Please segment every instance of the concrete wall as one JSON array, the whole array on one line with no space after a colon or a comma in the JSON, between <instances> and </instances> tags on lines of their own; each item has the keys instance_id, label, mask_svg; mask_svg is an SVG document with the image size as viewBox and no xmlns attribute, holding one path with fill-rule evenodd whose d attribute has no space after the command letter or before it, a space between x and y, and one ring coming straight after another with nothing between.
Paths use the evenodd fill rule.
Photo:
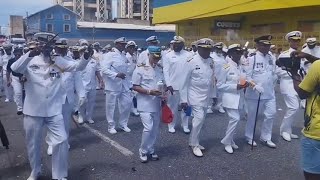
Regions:
<instances>
[{"instance_id":1,"label":"concrete wall","mask_svg":"<svg viewBox=\"0 0 320 180\"><path fill-rule=\"evenodd\" d=\"M10 29L10 34L13 35L18 34L23 36L24 34L23 20L23 16L10 15L10 19L9 23Z\"/></svg>"}]
</instances>

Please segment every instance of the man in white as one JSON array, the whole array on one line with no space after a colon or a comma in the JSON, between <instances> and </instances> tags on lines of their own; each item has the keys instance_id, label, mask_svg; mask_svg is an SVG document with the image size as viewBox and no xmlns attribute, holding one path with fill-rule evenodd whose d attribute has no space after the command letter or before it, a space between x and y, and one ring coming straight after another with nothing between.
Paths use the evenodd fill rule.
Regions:
<instances>
[{"instance_id":1,"label":"man in white","mask_svg":"<svg viewBox=\"0 0 320 180\"><path fill-rule=\"evenodd\" d=\"M146 39L147 46L159 46L157 45L161 42L159 41L157 36L150 36L150 37ZM141 64L148 60L148 49L145 50L139 54L137 64Z\"/></svg>"},{"instance_id":2,"label":"man in white","mask_svg":"<svg viewBox=\"0 0 320 180\"><path fill-rule=\"evenodd\" d=\"M12 53L12 45L7 43L3 45L4 53L4 55L2 57L2 72L3 84L5 95L5 102L8 102L13 101L13 89L12 85L8 86L7 85L7 79L6 75L7 71L7 67L8 61L14 57Z\"/></svg>"},{"instance_id":3,"label":"man in white","mask_svg":"<svg viewBox=\"0 0 320 180\"><path fill-rule=\"evenodd\" d=\"M128 66L129 64L128 73L128 78L131 82L132 80L132 75L134 70L135 70L137 63L136 46L137 46L135 42L133 41L128 41L128 42L125 48L126 48L126 57L128 60ZM137 110L137 100L135 95L134 94L133 100L133 104L131 112L136 116L140 115L139 114ZM132 93L135 94L135 92Z\"/></svg>"},{"instance_id":4,"label":"man in white","mask_svg":"<svg viewBox=\"0 0 320 180\"><path fill-rule=\"evenodd\" d=\"M151 157L151 160L158 160L159 158L155 152L154 145L155 144L159 129L161 106L161 97L160 97L162 93L157 84L159 81L163 81L163 77L159 67L156 65L161 58L161 51L160 47L154 46L148 46L149 56L149 60L144 64L138 65L134 72L132 79L133 83L133 90L137 91L138 109L140 113L140 117L144 128L142 134L141 144L139 150L139 156L142 163L148 162L148 153Z\"/></svg>"},{"instance_id":5,"label":"man in white","mask_svg":"<svg viewBox=\"0 0 320 180\"><path fill-rule=\"evenodd\" d=\"M12 71L11 66L11 65L21 57L23 53L23 49L21 48L15 48L13 52L14 56L14 58L10 59L8 62L6 69L7 70L6 74L7 78L7 82L6 86L8 87L12 86L14 91L14 100L17 106L17 113L18 115L22 115L23 107L23 100L22 93L23 89L22 84L25 79L23 76L23 74L17 73Z\"/></svg>"},{"instance_id":6,"label":"man in white","mask_svg":"<svg viewBox=\"0 0 320 180\"><path fill-rule=\"evenodd\" d=\"M226 45L222 42L217 42L219 43L214 44L214 50L211 54L212 59L213 57L214 65L214 69L215 77L217 77L220 73L221 69L222 71L223 65L224 65L228 63L224 55L223 54L223 49L225 46ZM221 113L225 113L225 111L223 107L222 106L222 92L219 90L217 90L217 102L214 108L215 109L216 109ZM211 109L207 110L210 111L210 110Z\"/></svg>"},{"instance_id":7,"label":"man in white","mask_svg":"<svg viewBox=\"0 0 320 180\"><path fill-rule=\"evenodd\" d=\"M61 86L65 92L63 100L62 110L62 114L64 121L65 128L67 136L67 139L69 139L70 124L71 122L72 115L74 108L75 101L78 97L80 106L84 104L85 100L85 90L82 81L81 75L79 71L74 71L72 72L63 72L61 76L62 80L62 82ZM60 38L55 44L55 53L56 53L54 58L63 58L66 60L71 63L76 63L78 62L67 55L66 54L68 50L67 40L62 38ZM52 147L53 146L49 145L47 152L48 155L52 155ZM51 139L47 139L48 142ZM69 142L68 145L70 147ZM52 143L47 143L50 144Z\"/></svg>"},{"instance_id":8,"label":"man in white","mask_svg":"<svg viewBox=\"0 0 320 180\"><path fill-rule=\"evenodd\" d=\"M50 144L53 148L52 161L52 179L65 179L68 175L68 150L67 137L62 112L63 97L65 93L61 87L62 81L61 76L62 72L70 72L80 70L86 66L88 62L89 53L84 54L84 57L77 63L72 63L61 57L57 57L54 62L50 57L50 53L52 52L52 40L55 34L45 33L38 33L33 36L39 40L49 40L47 44L43 45L31 51L24 55L11 66L12 70L25 75L27 79L25 83L25 88L26 94L23 111L24 115L24 127L26 134L26 141L29 159L32 171L28 180L36 180L41 172L41 143L42 131L44 128L48 130L48 137L50 140Z\"/></svg>"},{"instance_id":9,"label":"man in white","mask_svg":"<svg viewBox=\"0 0 320 180\"><path fill-rule=\"evenodd\" d=\"M306 41L306 47L302 49L302 52L309 54L320 59L320 47L318 46L317 45L317 39L315 38L308 38ZM303 59L301 66L306 72L307 72L309 68L311 65L312 64L305 59Z\"/></svg>"},{"instance_id":10,"label":"man in white","mask_svg":"<svg viewBox=\"0 0 320 180\"><path fill-rule=\"evenodd\" d=\"M114 117L115 111L116 103L118 103L119 113L119 128L126 132L132 131L127 126L131 108L132 106L132 95L130 89L132 85L129 78L128 80L128 74L129 63L123 51L125 50L125 46L127 43L125 38L121 37L114 41L115 45L111 52L104 56L101 63L101 67L104 79L106 86L105 88L106 92L106 116L108 123L108 131L111 135L117 133L116 129L116 125Z\"/></svg>"},{"instance_id":11,"label":"man in white","mask_svg":"<svg viewBox=\"0 0 320 180\"><path fill-rule=\"evenodd\" d=\"M211 66L212 60L210 53L213 43L212 39L205 38L199 40L197 45L198 53L188 60L187 60L186 64L182 66L184 69L184 76L181 81L180 98L182 108L185 109L190 105L192 109L192 113L194 117L192 121L192 128L190 136L189 145L192 149L194 155L198 157L202 157L203 155L202 151L205 148L199 144L199 135L205 119L210 97L213 92L214 74L213 67Z\"/></svg>"},{"instance_id":12,"label":"man in white","mask_svg":"<svg viewBox=\"0 0 320 180\"><path fill-rule=\"evenodd\" d=\"M236 130L237 125L240 120L240 110L242 109L244 100L244 89L250 84L245 81L245 73L242 68L240 60L243 52L240 44L233 44L229 46L226 59L227 59L228 63L223 65L222 66L219 74L217 74L217 86L218 90L222 93L222 106L225 107L229 118L229 123L227 128L225 137L220 142L225 145L225 149L228 153L232 154L234 149L238 149L238 147L235 143L233 138Z\"/></svg>"},{"instance_id":13,"label":"man in white","mask_svg":"<svg viewBox=\"0 0 320 180\"><path fill-rule=\"evenodd\" d=\"M247 122L245 132L246 140L249 145L258 146L254 140L253 142L253 138L254 127L257 110L257 106L259 102L259 95L260 97L260 104L258 112L263 113L265 117L262 124L260 139L265 145L271 148L275 148L277 146L271 141L273 124L276 114L276 104L274 87L275 87L276 76L275 71L276 67L275 62L276 60L269 54L271 43L272 36L268 35L264 35L253 40L256 42L257 52L252 56L248 57L248 63L246 69L246 80L251 83L251 88L247 88L245 94L247 109L248 107Z\"/></svg>"},{"instance_id":14,"label":"man in white","mask_svg":"<svg viewBox=\"0 0 320 180\"><path fill-rule=\"evenodd\" d=\"M284 140L290 142L292 138L297 140L298 136L292 133L292 125L294 121L297 112L299 108L300 102L298 95L293 86L293 81L291 77L290 78L290 73L288 72L284 69L278 68L277 70L277 74L280 78L280 90L282 95L283 95L285 103L287 107L286 113L285 114L280 127L280 134ZM281 53L279 56L279 60L280 62L282 58L290 58L291 53L295 51L300 47L300 43L302 35L303 34L299 31L292 31L285 36L285 38L289 43L290 49Z\"/></svg>"},{"instance_id":15,"label":"man in white","mask_svg":"<svg viewBox=\"0 0 320 180\"><path fill-rule=\"evenodd\" d=\"M174 36L173 41L173 51L169 52L163 59L163 72L168 91L169 91L168 102L169 107L173 113L174 117L173 121L168 125L168 131L171 133L175 133L175 126L179 118L178 108L180 101L180 94L179 90L181 86L180 84L183 79L184 66L189 58L193 57L191 53L183 49L185 41L182 37L178 36ZM181 121L181 125L185 133L190 133L188 125L188 120L189 118L183 110L180 114Z\"/></svg>"},{"instance_id":16,"label":"man in white","mask_svg":"<svg viewBox=\"0 0 320 180\"><path fill-rule=\"evenodd\" d=\"M78 121L81 125L85 121L89 123L89 124L93 124L94 122L93 117L93 113L95 104L96 96L96 87L99 83L102 88L104 85L100 72L99 64L97 60L92 57L90 57L88 61L90 61L89 62L85 69L81 72L82 80L84 87L85 87L86 97L85 96L86 102L81 106L80 107L79 112L79 116ZM88 46L88 42L86 40L82 40L81 42L80 40L80 46L84 47L89 47ZM86 48L81 49L81 53L83 53L83 51L87 51ZM98 79L98 83L97 82Z\"/></svg>"}]
</instances>

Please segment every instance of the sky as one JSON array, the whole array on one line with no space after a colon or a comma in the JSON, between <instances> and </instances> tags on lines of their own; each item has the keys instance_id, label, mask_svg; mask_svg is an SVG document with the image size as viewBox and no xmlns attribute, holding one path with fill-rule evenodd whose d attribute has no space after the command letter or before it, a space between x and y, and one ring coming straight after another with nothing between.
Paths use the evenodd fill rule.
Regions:
<instances>
[{"instance_id":1,"label":"sky","mask_svg":"<svg viewBox=\"0 0 320 180\"><path fill-rule=\"evenodd\" d=\"M7 27L9 22L9 16L12 15L21 15L25 17L27 12L28 12L29 15L39 11L48 7L52 6L54 2L54 0L0 0L1 7L0 14L0 26L3 27ZM2 31L6 31L3 28Z\"/></svg>"}]
</instances>

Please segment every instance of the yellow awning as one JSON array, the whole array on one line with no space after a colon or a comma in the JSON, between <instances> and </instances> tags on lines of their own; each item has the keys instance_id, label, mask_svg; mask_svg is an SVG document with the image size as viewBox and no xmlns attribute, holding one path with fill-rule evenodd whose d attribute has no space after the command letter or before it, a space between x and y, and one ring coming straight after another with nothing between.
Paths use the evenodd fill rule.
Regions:
<instances>
[{"instance_id":1,"label":"yellow awning","mask_svg":"<svg viewBox=\"0 0 320 180\"><path fill-rule=\"evenodd\" d=\"M294 8L312 6L320 6L320 0L193 0L193 1L156 8L154 10L154 14L153 23L157 24L164 23L174 23L179 21L209 17L221 16L226 15L242 13L269 10L289 8Z\"/></svg>"}]
</instances>

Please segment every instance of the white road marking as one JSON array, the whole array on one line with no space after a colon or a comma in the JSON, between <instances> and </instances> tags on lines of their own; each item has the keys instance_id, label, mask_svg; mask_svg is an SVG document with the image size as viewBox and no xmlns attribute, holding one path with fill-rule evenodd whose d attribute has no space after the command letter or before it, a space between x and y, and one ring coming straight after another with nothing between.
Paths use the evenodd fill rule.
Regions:
<instances>
[{"instance_id":1,"label":"white road marking","mask_svg":"<svg viewBox=\"0 0 320 180\"><path fill-rule=\"evenodd\" d=\"M105 142L109 144L118 150L118 151L124 155L129 157L130 156L134 155L134 153L121 145L117 142L111 139L99 131L95 129L94 129L86 124L84 124L83 127L84 127L97 136Z\"/></svg>"}]
</instances>

